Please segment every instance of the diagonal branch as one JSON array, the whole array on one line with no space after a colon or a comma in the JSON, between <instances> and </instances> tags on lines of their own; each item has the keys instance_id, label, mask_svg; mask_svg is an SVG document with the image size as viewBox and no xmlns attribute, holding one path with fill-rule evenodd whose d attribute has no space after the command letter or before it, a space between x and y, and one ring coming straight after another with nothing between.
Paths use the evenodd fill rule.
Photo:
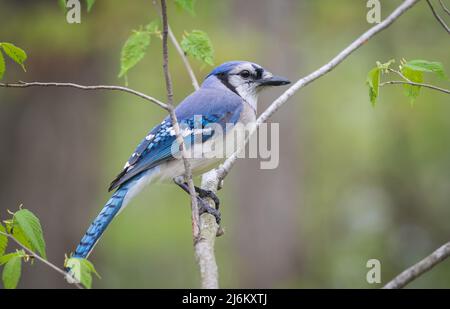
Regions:
<instances>
[{"instance_id":1,"label":"diagonal branch","mask_svg":"<svg viewBox=\"0 0 450 309\"><path fill-rule=\"evenodd\" d=\"M407 269L393 279L382 288L385 289L397 289L405 287L409 283L426 272L432 269L436 265L441 262L450 257L450 241L439 248L430 255L423 259L421 261Z\"/></svg>"},{"instance_id":2,"label":"diagonal branch","mask_svg":"<svg viewBox=\"0 0 450 309\"><path fill-rule=\"evenodd\" d=\"M430 8L434 16L437 20L447 32L449 35L450 33L450 29L443 19L439 16L439 15L435 10L430 0L426 0L426 1ZM441 7L442 5L444 9L445 7L441 1Z\"/></svg>"},{"instance_id":3,"label":"diagonal branch","mask_svg":"<svg viewBox=\"0 0 450 309\"><path fill-rule=\"evenodd\" d=\"M0 234L5 236L12 240L13 241L19 246L27 252L31 257L35 258L52 269L59 273L65 278L68 278L66 277L71 275L50 262L40 256L25 246L21 243L12 235L8 233L5 233L0 231ZM84 289L80 284L75 282L75 280L74 279L74 283L76 287L80 289Z\"/></svg>"},{"instance_id":4,"label":"diagonal branch","mask_svg":"<svg viewBox=\"0 0 450 309\"><path fill-rule=\"evenodd\" d=\"M256 126L253 131L254 132L261 124L265 122L280 108L299 90L307 85L323 76L332 70L342 62L350 55L365 44L370 39L388 27L404 13L421 0L405 0L402 4L393 11L385 20L369 29L332 59L329 62L307 76L300 79L287 90L270 105L260 116L257 120ZM236 162L242 149L232 154L217 170L218 179L217 180L217 186L226 177Z\"/></svg>"},{"instance_id":5,"label":"diagonal branch","mask_svg":"<svg viewBox=\"0 0 450 309\"><path fill-rule=\"evenodd\" d=\"M94 85L96 86L86 86L73 83L46 82L26 82L20 81L17 83L0 83L0 87L11 88L17 88L40 87L66 87L73 88L90 91L91 90L104 90L119 91L123 92L130 93L153 103L157 105L166 110L168 110L168 105L152 97L145 94L129 88L120 86Z\"/></svg>"},{"instance_id":6,"label":"diagonal branch","mask_svg":"<svg viewBox=\"0 0 450 309\"><path fill-rule=\"evenodd\" d=\"M439 2L443 10L449 15L450 15L450 9L448 9L445 5L442 0L439 0Z\"/></svg>"}]
</instances>

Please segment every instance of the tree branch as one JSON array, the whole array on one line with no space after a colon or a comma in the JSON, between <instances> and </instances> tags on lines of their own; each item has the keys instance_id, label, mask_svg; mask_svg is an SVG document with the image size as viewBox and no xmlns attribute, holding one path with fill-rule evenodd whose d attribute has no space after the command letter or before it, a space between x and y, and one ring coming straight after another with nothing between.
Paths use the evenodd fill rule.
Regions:
<instances>
[{"instance_id":1,"label":"tree branch","mask_svg":"<svg viewBox=\"0 0 450 309\"><path fill-rule=\"evenodd\" d=\"M201 281L201 287L207 289L219 289L218 273L218 269L215 257L214 249L216 236L220 236L224 233L220 226L218 225L214 216L204 212L200 217L199 222L199 236L194 243L195 257L200 269ZM186 69L192 81L192 84L195 90L199 90L199 84L188 59L181 48L176 38L168 25L168 33L171 40L176 49L183 61ZM201 188L207 190L217 192L217 187L214 180L217 178L214 170L207 173L203 174ZM210 207L217 207L212 199L208 198L203 200L208 203Z\"/></svg>"},{"instance_id":2,"label":"tree branch","mask_svg":"<svg viewBox=\"0 0 450 309\"><path fill-rule=\"evenodd\" d=\"M450 33L450 29L445 22L438 14L435 10L430 0L426 0L426 1L430 8L434 16L437 20L447 32L449 35ZM442 2L441 3L441 7L442 5L444 9L445 7Z\"/></svg>"},{"instance_id":3,"label":"tree branch","mask_svg":"<svg viewBox=\"0 0 450 309\"><path fill-rule=\"evenodd\" d=\"M394 84L404 84L414 86L423 87L439 91L448 94L450 94L450 90L449 90L432 85L423 83L420 83L414 82L407 78L401 71L390 68L388 68L388 71L396 74L401 77L405 81L387 81L379 84L380 88L381 87L385 85Z\"/></svg>"},{"instance_id":4,"label":"tree branch","mask_svg":"<svg viewBox=\"0 0 450 309\"><path fill-rule=\"evenodd\" d=\"M71 275L58 267L40 256L22 244L12 235L11 234L0 231L0 234L5 236L12 240L13 241L30 255L31 257L35 258L52 269L61 274L64 278L68 278L66 277ZM78 283L76 283L74 279L74 284L77 288L81 289L85 288Z\"/></svg>"},{"instance_id":5,"label":"tree branch","mask_svg":"<svg viewBox=\"0 0 450 309\"><path fill-rule=\"evenodd\" d=\"M444 4L442 0L439 0L439 2L443 10L449 15L450 15L450 11Z\"/></svg>"},{"instance_id":6,"label":"tree branch","mask_svg":"<svg viewBox=\"0 0 450 309\"><path fill-rule=\"evenodd\" d=\"M351 54L362 46L374 36L391 25L396 20L404 13L421 0L405 0L402 4L393 11L385 20L369 29L332 59L326 64L319 68L319 69L300 79L287 90L270 105L260 116L257 120L256 126L253 132L263 123L267 121L271 116L289 100L297 91L323 76L332 70L347 58ZM238 154L244 149L240 149L230 156L217 170L218 179L216 181L217 187L221 182L228 174L238 159Z\"/></svg>"},{"instance_id":7,"label":"tree branch","mask_svg":"<svg viewBox=\"0 0 450 309\"><path fill-rule=\"evenodd\" d=\"M450 90L449 90L432 85L428 84L412 82L413 81L387 81L380 84L380 87L391 84L403 84L407 85L416 86L427 88L435 90L448 94L450 94Z\"/></svg>"},{"instance_id":8,"label":"tree branch","mask_svg":"<svg viewBox=\"0 0 450 309\"><path fill-rule=\"evenodd\" d=\"M185 181L188 183L189 191L191 198L191 211L193 234L194 244L197 242L200 236L200 231L199 214L197 201L197 197L192 176L192 172L190 164L187 158L184 140L181 134L173 103L173 96L172 83L168 65L168 32L167 9L166 2L165 0L161 0L161 8L163 27L162 36L163 34L163 66L166 84L168 101L169 112L172 122L172 123L181 152L185 170Z\"/></svg>"},{"instance_id":9,"label":"tree branch","mask_svg":"<svg viewBox=\"0 0 450 309\"><path fill-rule=\"evenodd\" d=\"M407 269L400 274L384 286L383 289L397 289L405 287L409 283L418 277L422 275L433 268L434 266L443 261L450 256L450 242L449 242L439 248L430 255L425 258L416 264Z\"/></svg>"},{"instance_id":10,"label":"tree branch","mask_svg":"<svg viewBox=\"0 0 450 309\"><path fill-rule=\"evenodd\" d=\"M120 86L94 85L96 86L86 86L73 83L46 82L26 82L20 81L17 83L0 83L0 87L11 88L17 88L40 87L66 87L73 88L90 91L91 90L104 90L119 91L123 92L130 93L153 103L157 105L166 110L168 110L168 105L152 97L132 89Z\"/></svg>"}]
</instances>

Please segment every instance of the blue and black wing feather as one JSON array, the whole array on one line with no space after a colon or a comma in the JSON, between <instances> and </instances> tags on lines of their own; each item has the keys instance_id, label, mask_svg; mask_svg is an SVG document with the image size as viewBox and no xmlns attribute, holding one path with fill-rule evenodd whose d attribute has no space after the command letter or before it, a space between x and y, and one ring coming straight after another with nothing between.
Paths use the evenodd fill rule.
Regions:
<instances>
[{"instance_id":1,"label":"blue and black wing feather","mask_svg":"<svg viewBox=\"0 0 450 309\"><path fill-rule=\"evenodd\" d=\"M220 124L224 130L227 129L226 124L229 123L235 124L238 120L242 109L241 99L237 96L231 98L223 98L215 92L198 91L182 102L176 110L177 118L182 129L198 129L201 125L194 123L200 119L202 129L211 123ZM178 149L178 147L173 147L173 143L176 142L176 137L173 129L171 120L168 116L161 124L152 129L145 139L141 141L133 154L129 159L124 169L112 182L108 190L111 191L135 176L160 164L174 159L177 153L173 153L173 149ZM185 143L189 148L196 140L193 133L191 133L183 138ZM202 142L204 142L213 136L215 132L210 132L202 136ZM193 106L196 100L195 108Z\"/></svg>"}]
</instances>

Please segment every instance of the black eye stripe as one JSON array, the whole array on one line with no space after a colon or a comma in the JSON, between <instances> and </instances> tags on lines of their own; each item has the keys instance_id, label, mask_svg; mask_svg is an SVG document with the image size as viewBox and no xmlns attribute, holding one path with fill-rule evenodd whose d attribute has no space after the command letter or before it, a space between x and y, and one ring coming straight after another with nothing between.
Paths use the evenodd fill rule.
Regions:
<instances>
[{"instance_id":1,"label":"black eye stripe","mask_svg":"<svg viewBox=\"0 0 450 309\"><path fill-rule=\"evenodd\" d=\"M262 68L257 66L253 64L254 65L252 65L255 70L256 74L256 79L261 79L264 71Z\"/></svg>"},{"instance_id":2,"label":"black eye stripe","mask_svg":"<svg viewBox=\"0 0 450 309\"><path fill-rule=\"evenodd\" d=\"M256 79L261 79L263 74L263 69L259 68L257 68L256 71Z\"/></svg>"}]
</instances>

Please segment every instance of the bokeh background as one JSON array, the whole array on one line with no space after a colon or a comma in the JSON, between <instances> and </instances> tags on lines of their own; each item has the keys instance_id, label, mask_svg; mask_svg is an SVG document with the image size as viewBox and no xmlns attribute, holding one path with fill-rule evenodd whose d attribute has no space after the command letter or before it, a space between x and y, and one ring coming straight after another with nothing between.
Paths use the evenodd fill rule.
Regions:
<instances>
[{"instance_id":1,"label":"bokeh background","mask_svg":"<svg viewBox=\"0 0 450 309\"><path fill-rule=\"evenodd\" d=\"M300 91L270 120L280 123L280 166L274 170L260 170L258 159L239 160L220 192L225 235L216 241L221 287L246 288L376 288L382 285L366 283L366 262L373 257L381 261L383 283L450 239L450 97L425 89L412 107L399 85L382 88L379 103L374 109L369 102L366 75L376 62L396 58L438 60L450 71L449 38L422 1L386 30L365 45L331 73ZM62 266L64 254L72 252L89 224L108 198L107 187L142 137L165 116L162 110L131 95L119 93L36 88L32 89L0 89L0 215L4 218L21 203L40 217L43 226L49 259ZM235 0L219 1L197 0L195 18L180 10L169 1L170 24L179 40L185 30L202 29L209 34L215 49L215 64L239 58L256 62L279 74L295 80L320 67L370 26L366 20L366 1ZM0 41L12 42L29 52L26 74L8 60L5 81L69 81L84 84L125 84L117 78L121 47L133 29L158 17L150 0L98 0L90 14L83 11L81 25L68 25L56 1L0 0ZM113 222L90 257L103 279L94 281L95 288L187 288L199 286L199 276L193 254L188 196L175 186L162 184L149 187ZM160 39L154 39L144 60L129 73L129 86L165 100ZM58 274L39 264L24 266L20 288L70 288ZM193 90L178 54L171 47L171 66L177 103ZM447 261L413 283L410 287L450 287L450 265ZM261 96L259 107L261 112L283 89L274 89ZM403 1L382 1L382 18ZM204 77L212 68L192 60L198 77ZM429 81L448 88L450 83L430 77Z\"/></svg>"}]
</instances>

